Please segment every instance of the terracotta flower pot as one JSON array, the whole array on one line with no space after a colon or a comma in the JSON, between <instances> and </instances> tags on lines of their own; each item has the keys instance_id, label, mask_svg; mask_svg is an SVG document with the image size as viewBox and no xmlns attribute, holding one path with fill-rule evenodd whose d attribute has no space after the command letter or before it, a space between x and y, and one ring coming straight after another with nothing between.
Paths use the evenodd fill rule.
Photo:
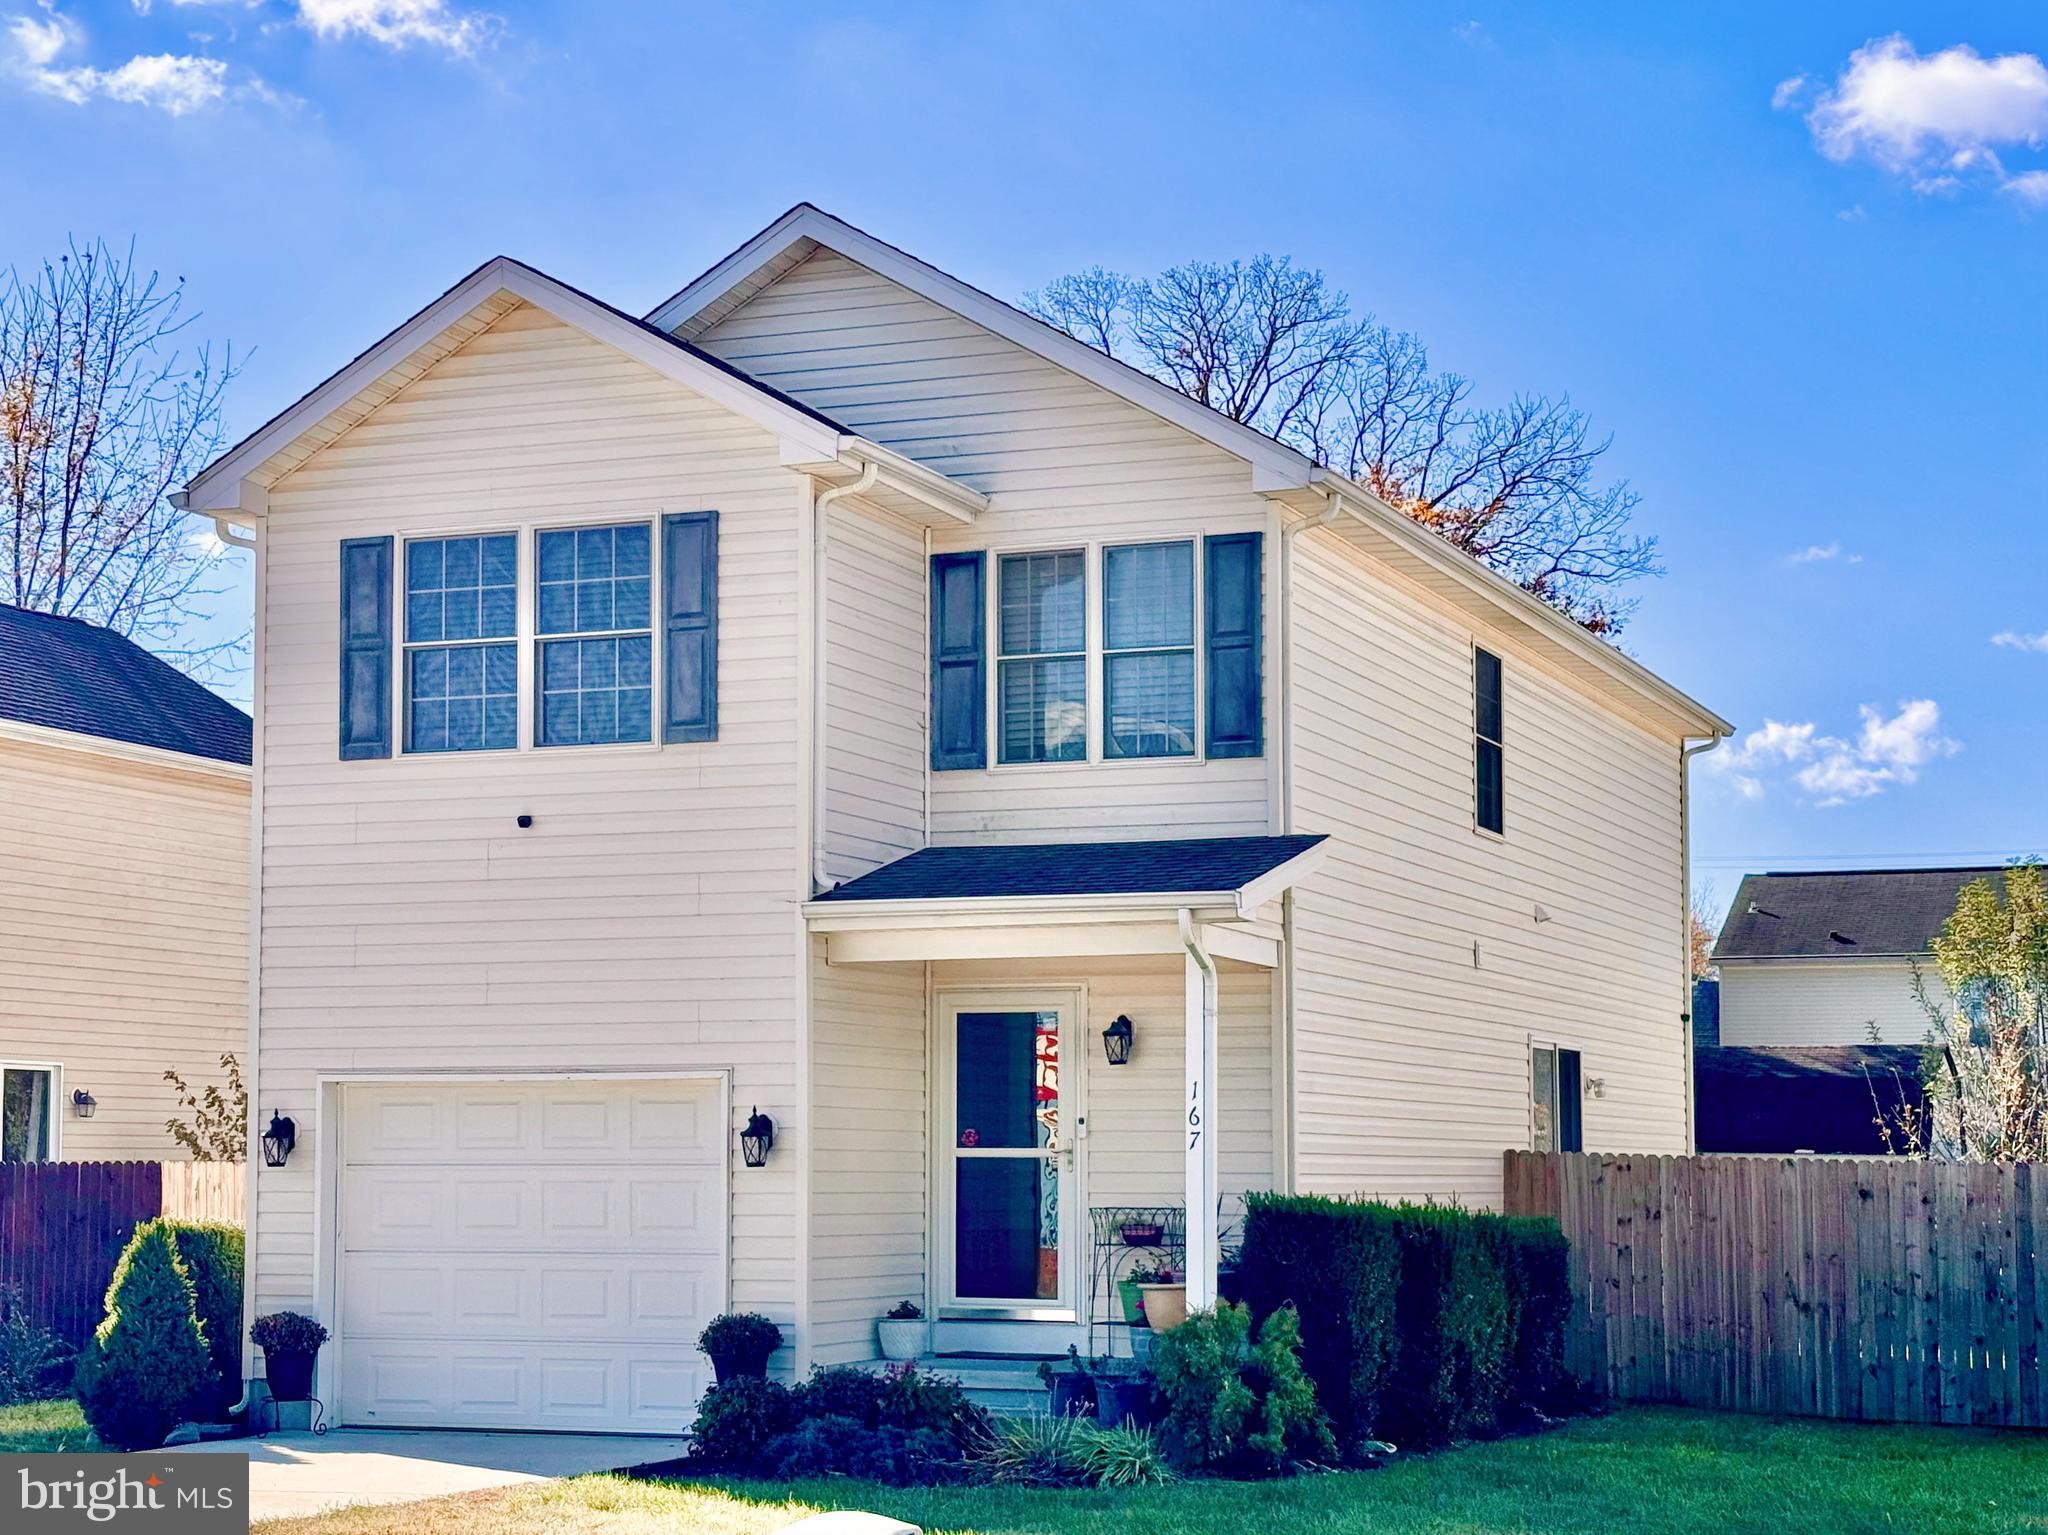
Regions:
<instances>
[{"instance_id":1,"label":"terracotta flower pot","mask_svg":"<svg viewBox=\"0 0 2048 1535\"><path fill-rule=\"evenodd\" d=\"M1186 1289L1185 1282L1140 1285L1145 1317L1151 1328L1157 1332L1171 1331L1187 1319Z\"/></svg>"}]
</instances>

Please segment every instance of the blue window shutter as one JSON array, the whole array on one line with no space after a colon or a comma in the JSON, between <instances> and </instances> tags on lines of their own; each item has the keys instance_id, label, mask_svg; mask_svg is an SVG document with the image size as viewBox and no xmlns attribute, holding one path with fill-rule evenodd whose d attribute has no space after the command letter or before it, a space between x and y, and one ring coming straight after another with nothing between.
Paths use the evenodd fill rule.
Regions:
<instances>
[{"instance_id":1,"label":"blue window shutter","mask_svg":"<svg viewBox=\"0 0 2048 1535\"><path fill-rule=\"evenodd\" d=\"M1204 540L1206 705L1206 753L1211 758L1258 757L1263 753L1262 660L1262 534L1255 532L1211 537Z\"/></svg>"},{"instance_id":2,"label":"blue window shutter","mask_svg":"<svg viewBox=\"0 0 2048 1535\"><path fill-rule=\"evenodd\" d=\"M392 584L394 539L386 537L343 540L340 553L340 626L339 755L342 760L386 758L392 755L391 677L394 636Z\"/></svg>"},{"instance_id":3,"label":"blue window shutter","mask_svg":"<svg viewBox=\"0 0 2048 1535\"><path fill-rule=\"evenodd\" d=\"M662 738L668 742L703 742L717 739L718 621L717 615L718 515L716 511L669 514L663 520L663 560L665 696Z\"/></svg>"},{"instance_id":4,"label":"blue window shutter","mask_svg":"<svg viewBox=\"0 0 2048 1535\"><path fill-rule=\"evenodd\" d=\"M934 770L980 769L986 766L986 690L985 555L979 551L933 555L931 562L931 765Z\"/></svg>"}]
</instances>

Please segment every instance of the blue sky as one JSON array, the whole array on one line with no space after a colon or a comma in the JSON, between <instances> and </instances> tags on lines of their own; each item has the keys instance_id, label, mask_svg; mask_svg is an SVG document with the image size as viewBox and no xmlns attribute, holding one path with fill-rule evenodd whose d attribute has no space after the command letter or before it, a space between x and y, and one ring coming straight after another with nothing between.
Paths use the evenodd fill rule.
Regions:
<instances>
[{"instance_id":1,"label":"blue sky","mask_svg":"<svg viewBox=\"0 0 2048 1535\"><path fill-rule=\"evenodd\" d=\"M1190 257L1284 253L1314 265L1495 398L1519 389L1569 393L1616 440L1610 462L1644 494L1640 524L1662 538L1668 575L1644 586L1627 648L1745 728L1746 738L1697 775L1695 854L1726 899L1741 868L1989 859L2048 846L2038 784L2048 663L2043 401L2048 337L2048 21L2023 5L1388 5L1312 6L493 4L486 0L0 0L0 135L31 150L0 163L0 259L30 262L77 236L139 237L145 257L187 278L206 334L254 350L230 397L231 429L249 428L490 254L511 253L636 311L648 307L796 200L810 199L1005 297L1093 262L1143 271Z\"/></svg>"}]
</instances>

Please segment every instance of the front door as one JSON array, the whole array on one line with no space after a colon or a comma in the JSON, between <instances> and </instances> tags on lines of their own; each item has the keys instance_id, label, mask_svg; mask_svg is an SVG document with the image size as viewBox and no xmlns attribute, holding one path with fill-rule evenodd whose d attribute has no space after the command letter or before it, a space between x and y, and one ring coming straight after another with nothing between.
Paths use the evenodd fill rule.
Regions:
<instances>
[{"instance_id":1,"label":"front door","mask_svg":"<svg viewBox=\"0 0 2048 1535\"><path fill-rule=\"evenodd\" d=\"M1078 1273L1075 1243L1078 1207L1073 1145L1077 1086L1069 1070L1079 998L1069 992L951 994L942 998L939 1013L939 1082L936 1274L942 1319L993 1323L1075 1322ZM1009 1329L999 1326L979 1338L948 1328L959 1346L991 1346Z\"/></svg>"}]
</instances>

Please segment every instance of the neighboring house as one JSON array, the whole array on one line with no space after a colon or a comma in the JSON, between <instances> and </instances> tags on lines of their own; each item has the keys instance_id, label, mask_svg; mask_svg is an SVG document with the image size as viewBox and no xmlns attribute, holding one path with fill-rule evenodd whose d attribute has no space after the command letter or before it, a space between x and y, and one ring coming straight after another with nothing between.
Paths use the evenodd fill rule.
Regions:
<instances>
[{"instance_id":1,"label":"neighboring house","mask_svg":"<svg viewBox=\"0 0 2048 1535\"><path fill-rule=\"evenodd\" d=\"M1921 1106L1919 1049L1896 1045L1700 1048L1695 1057L1697 1148L1702 1153L1770 1153L1876 1157L1906 1150L1915 1131L1908 1114Z\"/></svg>"},{"instance_id":2,"label":"neighboring house","mask_svg":"<svg viewBox=\"0 0 2048 1535\"><path fill-rule=\"evenodd\" d=\"M506 258L490 261L207 469L183 500L257 542L258 1112L295 1121L296 1149L252 1181L252 1307L310 1309L333 1328L320 1393L342 1423L675 1430L707 1382L696 1331L722 1308L766 1311L789 1339L778 1369L874 1357L874 1319L906 1297L935 1313L941 1350L1049 1354L1088 1340L1094 1231L1120 1207L1185 1207L1191 1300L1213 1294L1220 1208L1261 1187L1498 1202L1503 1148L1553 1143L1677 1153L1689 1148L1684 748L1730 726L1352 483L813 208L800 206L641 321ZM761 1166L743 1166L741 1137L756 1109L774 1124Z\"/></svg>"},{"instance_id":3,"label":"neighboring house","mask_svg":"<svg viewBox=\"0 0 2048 1535\"><path fill-rule=\"evenodd\" d=\"M0 605L0 1161L177 1160L185 1156L164 1129L179 1105L163 1073L175 1068L197 1087L221 1081L220 1055L247 1045L251 729L248 716L127 638L77 620Z\"/></svg>"},{"instance_id":4,"label":"neighboring house","mask_svg":"<svg viewBox=\"0 0 2048 1535\"><path fill-rule=\"evenodd\" d=\"M1945 1005L1946 997L1929 948L1966 886L1979 880L2002 881L2002 866L1750 874L1743 878L1712 953L1719 976L1719 1041L1729 1046L1917 1045L1929 1034L1930 1018L1915 990L1916 966L1931 1000Z\"/></svg>"}]
</instances>

